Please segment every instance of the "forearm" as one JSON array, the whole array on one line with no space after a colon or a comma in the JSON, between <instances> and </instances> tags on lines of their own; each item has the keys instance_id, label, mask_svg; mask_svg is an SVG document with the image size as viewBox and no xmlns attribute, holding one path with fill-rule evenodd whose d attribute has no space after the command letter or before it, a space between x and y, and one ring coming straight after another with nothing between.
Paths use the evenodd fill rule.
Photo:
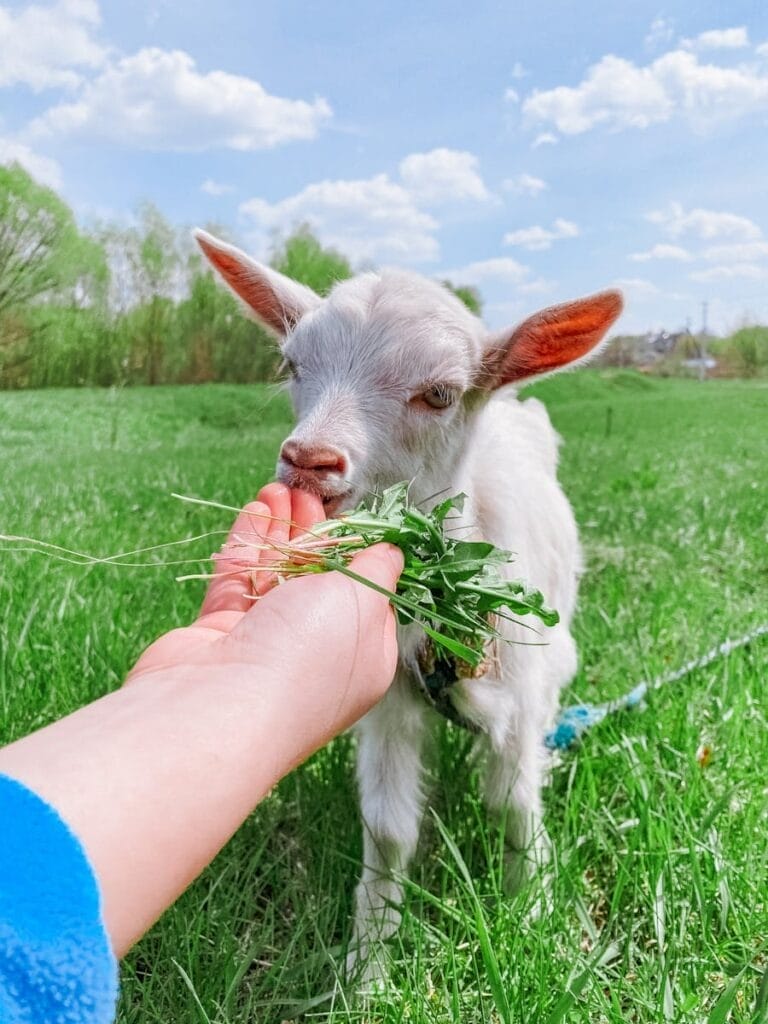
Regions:
<instances>
[{"instance_id":1,"label":"forearm","mask_svg":"<svg viewBox=\"0 0 768 1024\"><path fill-rule=\"evenodd\" d=\"M218 674L202 666L193 670L157 672L0 751L0 771L23 782L56 808L83 843L100 882L107 927L116 951L120 956L205 867L270 788L326 738L301 719L290 680L230 671L225 681L211 681Z\"/></svg>"}]
</instances>

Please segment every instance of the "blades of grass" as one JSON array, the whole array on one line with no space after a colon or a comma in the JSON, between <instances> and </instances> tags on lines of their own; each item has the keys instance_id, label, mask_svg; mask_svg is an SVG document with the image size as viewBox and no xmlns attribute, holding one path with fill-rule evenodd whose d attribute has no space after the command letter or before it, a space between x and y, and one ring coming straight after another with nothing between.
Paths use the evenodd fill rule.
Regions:
<instances>
[{"instance_id":1,"label":"blades of grass","mask_svg":"<svg viewBox=\"0 0 768 1024\"><path fill-rule=\"evenodd\" d=\"M17 542L34 545L34 547L12 548L6 550L17 551L34 552L60 558L60 560L86 565L95 564L123 564L133 567L144 567L153 565L176 564L181 563L125 563L118 561L134 555L147 553L211 538L226 535L226 530L214 530L194 536L161 543L101 557L70 549L33 538L9 535L0 535L0 542Z\"/></svg>"},{"instance_id":2,"label":"blades of grass","mask_svg":"<svg viewBox=\"0 0 768 1024\"><path fill-rule=\"evenodd\" d=\"M336 987L325 992L302 1001L285 1001L282 1005L286 1011L296 1018L301 1017L317 1007L329 1002L340 992Z\"/></svg>"},{"instance_id":3,"label":"blades of grass","mask_svg":"<svg viewBox=\"0 0 768 1024\"><path fill-rule=\"evenodd\" d=\"M712 825L717 818L730 804L736 791L733 787L726 790L722 795L713 805L701 823L701 835L708 834Z\"/></svg>"},{"instance_id":4,"label":"blades of grass","mask_svg":"<svg viewBox=\"0 0 768 1024\"><path fill-rule=\"evenodd\" d=\"M270 514L260 513L240 507L233 506L210 500L187 496L172 492L171 496L177 499L188 503L215 508L226 511L233 512L239 515L244 512L251 517L268 520L271 522L280 522L292 527L298 528L298 524L291 520L274 516Z\"/></svg>"},{"instance_id":5,"label":"blades of grass","mask_svg":"<svg viewBox=\"0 0 768 1024\"><path fill-rule=\"evenodd\" d=\"M398 594L384 588L365 577L361 576L350 569L344 563L329 559L325 562L331 570L337 571L362 584L388 597L391 602L395 607L404 609L410 612L415 612L420 616L425 614L424 609L419 605ZM439 613L429 610L428 614L430 619L453 628L456 625L454 621Z\"/></svg>"},{"instance_id":6,"label":"blades of grass","mask_svg":"<svg viewBox=\"0 0 768 1024\"><path fill-rule=\"evenodd\" d=\"M567 987L550 1012L544 1024L558 1024L566 1019L569 1012L585 990L588 984L594 980L595 969L614 960L621 955L621 944L617 941L598 946L589 959L585 968Z\"/></svg>"},{"instance_id":7,"label":"blades of grass","mask_svg":"<svg viewBox=\"0 0 768 1024\"><path fill-rule=\"evenodd\" d=\"M749 965L746 965L731 981L721 994L715 1003L707 1019L707 1024L725 1024L731 1009L735 1003L742 979Z\"/></svg>"},{"instance_id":8,"label":"blades of grass","mask_svg":"<svg viewBox=\"0 0 768 1024\"><path fill-rule=\"evenodd\" d=\"M421 627L433 641L443 647L455 656L475 667L480 664L481 657L478 652L459 642L433 629L424 622L420 622Z\"/></svg>"},{"instance_id":9,"label":"blades of grass","mask_svg":"<svg viewBox=\"0 0 768 1024\"><path fill-rule=\"evenodd\" d=\"M567 1015L588 984L593 978L593 967L589 966L579 974L560 997L547 1018L544 1024L558 1024L566 1019Z\"/></svg>"},{"instance_id":10,"label":"blades of grass","mask_svg":"<svg viewBox=\"0 0 768 1024\"><path fill-rule=\"evenodd\" d=\"M763 973L762 978L755 1001L755 1010L752 1024L768 1024L768 967Z\"/></svg>"},{"instance_id":11,"label":"blades of grass","mask_svg":"<svg viewBox=\"0 0 768 1024\"><path fill-rule=\"evenodd\" d=\"M727 873L718 831L713 825L709 831L709 837L710 847L716 874L718 895L720 904L720 927L722 932L726 931L732 901Z\"/></svg>"},{"instance_id":12,"label":"blades of grass","mask_svg":"<svg viewBox=\"0 0 768 1024\"><path fill-rule=\"evenodd\" d=\"M512 1013L501 973L499 962L494 951L482 905L479 899L471 876L465 861L455 842L448 832L439 816L433 811L433 816L440 834L448 849L466 884L473 911L483 964L497 1011L504 1024L512 1024Z\"/></svg>"},{"instance_id":13,"label":"blades of grass","mask_svg":"<svg viewBox=\"0 0 768 1024\"><path fill-rule=\"evenodd\" d=\"M211 1024L211 1020L205 1010L193 984L191 979L187 973L175 959L171 957L171 961L178 971L185 985L192 996L195 1003L199 1010L202 1020L207 1024Z\"/></svg>"}]
</instances>

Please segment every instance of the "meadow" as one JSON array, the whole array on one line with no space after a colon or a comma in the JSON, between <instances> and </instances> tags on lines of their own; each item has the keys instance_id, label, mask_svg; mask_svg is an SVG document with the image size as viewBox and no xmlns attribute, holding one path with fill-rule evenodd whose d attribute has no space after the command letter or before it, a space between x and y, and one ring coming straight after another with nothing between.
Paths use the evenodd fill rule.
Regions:
<instances>
[{"instance_id":1,"label":"meadow","mask_svg":"<svg viewBox=\"0 0 768 1024\"><path fill-rule=\"evenodd\" d=\"M501 895L502 835L486 822L468 735L446 724L440 727L427 783L432 800L408 891L402 930L392 944L392 993L367 1003L354 1000L339 981L361 848L353 775L353 739L343 736L276 787L211 866L123 962L120 1024L380 1021L548 1024L560 1022L768 1022L768 708L765 692L768 641L763 639L653 695L646 710L613 717L556 762L545 802L556 860L550 911L531 916L536 888L510 900ZM634 374L581 371L536 386L564 439L560 474L580 522L587 563L575 629L582 667L563 703L606 700L768 619L768 381L649 380ZM172 491L240 505L269 479L291 415L284 395L269 385L221 385L0 393L0 533L26 535L94 554L107 555L229 527L228 514L175 500ZM13 739L118 686L138 654L159 632L193 618L203 585L174 581L178 571L193 571L220 543L215 537L158 552L143 567L77 566L0 545L0 718L3 742Z\"/></svg>"}]
</instances>

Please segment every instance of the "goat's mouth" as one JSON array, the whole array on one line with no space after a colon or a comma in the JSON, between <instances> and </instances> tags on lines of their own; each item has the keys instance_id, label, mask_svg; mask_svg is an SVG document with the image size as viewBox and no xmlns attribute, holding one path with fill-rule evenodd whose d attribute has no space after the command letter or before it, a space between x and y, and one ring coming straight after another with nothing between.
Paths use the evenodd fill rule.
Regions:
<instances>
[{"instance_id":1,"label":"goat's mouth","mask_svg":"<svg viewBox=\"0 0 768 1024\"><path fill-rule=\"evenodd\" d=\"M323 507L327 518L332 518L336 513L344 508L348 507L352 503L348 500L352 492L348 491L339 495L321 496Z\"/></svg>"},{"instance_id":2,"label":"goat's mouth","mask_svg":"<svg viewBox=\"0 0 768 1024\"><path fill-rule=\"evenodd\" d=\"M344 480L333 483L319 479L315 474L299 468L293 468L286 470L282 465L278 467L278 478L284 483L293 488L305 491L316 496L322 503L326 517L330 518L342 509L351 507L354 488L345 485Z\"/></svg>"}]
</instances>

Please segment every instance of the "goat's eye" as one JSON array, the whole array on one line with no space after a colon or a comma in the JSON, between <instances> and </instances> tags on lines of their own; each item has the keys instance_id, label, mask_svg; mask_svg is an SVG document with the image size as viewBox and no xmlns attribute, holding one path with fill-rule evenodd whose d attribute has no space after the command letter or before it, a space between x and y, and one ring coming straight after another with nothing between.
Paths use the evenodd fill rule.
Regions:
<instances>
[{"instance_id":1,"label":"goat's eye","mask_svg":"<svg viewBox=\"0 0 768 1024\"><path fill-rule=\"evenodd\" d=\"M456 396L454 390L447 386L442 384L436 384L425 391L421 396L424 402L433 409L445 409L454 403Z\"/></svg>"}]
</instances>

